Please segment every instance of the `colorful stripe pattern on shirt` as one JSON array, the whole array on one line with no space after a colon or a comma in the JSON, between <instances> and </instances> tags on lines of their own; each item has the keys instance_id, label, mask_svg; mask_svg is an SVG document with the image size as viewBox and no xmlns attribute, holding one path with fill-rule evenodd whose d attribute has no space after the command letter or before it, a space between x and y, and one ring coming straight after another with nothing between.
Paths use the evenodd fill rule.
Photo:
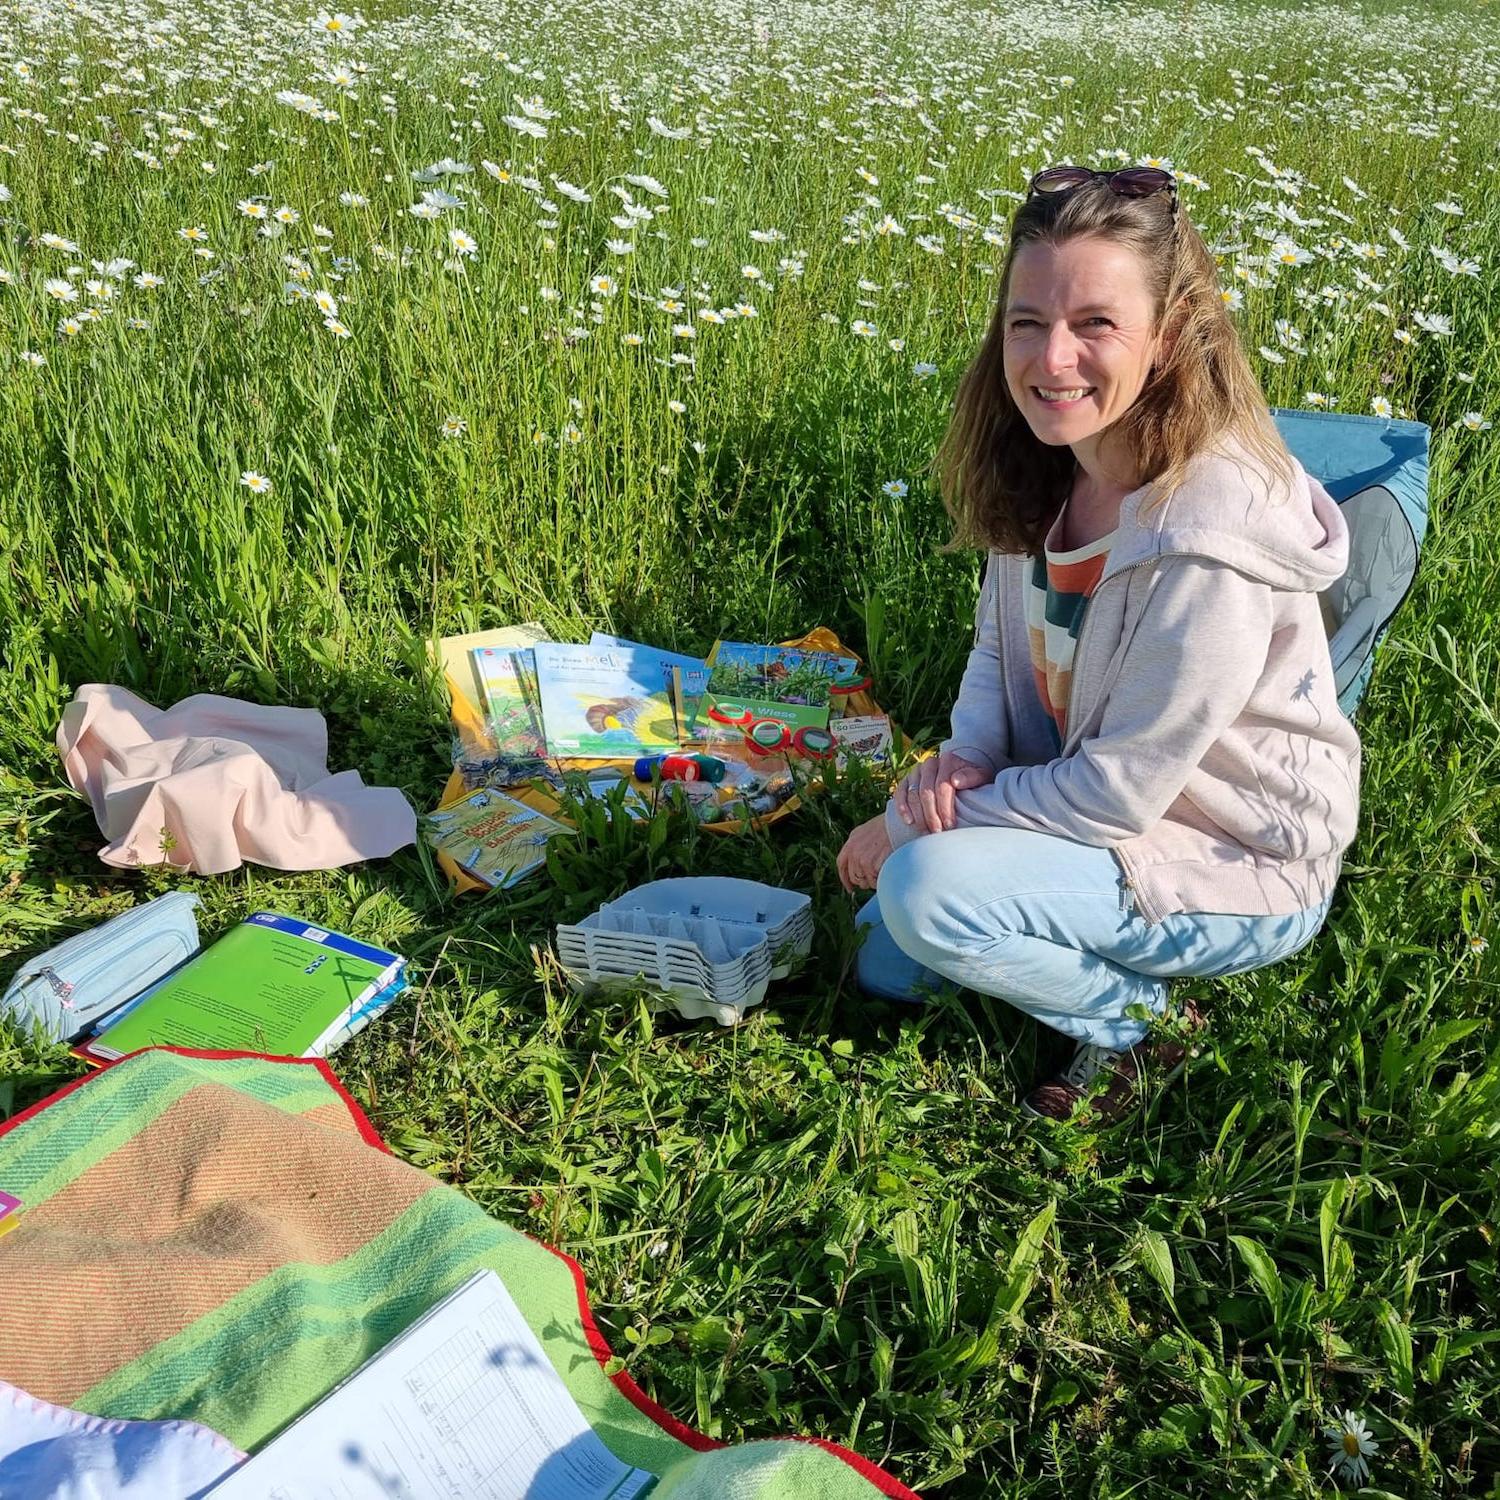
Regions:
<instances>
[{"instance_id":1,"label":"colorful stripe pattern on shirt","mask_svg":"<svg viewBox=\"0 0 1500 1500\"><path fill-rule=\"evenodd\" d=\"M1062 531L1062 513L1047 535L1042 552L1034 559L1027 595L1026 611L1033 674L1041 702L1053 724L1059 750L1066 737L1066 719L1074 655L1087 604L1102 575L1115 532L1079 548L1067 551L1054 550L1053 544Z\"/></svg>"}]
</instances>

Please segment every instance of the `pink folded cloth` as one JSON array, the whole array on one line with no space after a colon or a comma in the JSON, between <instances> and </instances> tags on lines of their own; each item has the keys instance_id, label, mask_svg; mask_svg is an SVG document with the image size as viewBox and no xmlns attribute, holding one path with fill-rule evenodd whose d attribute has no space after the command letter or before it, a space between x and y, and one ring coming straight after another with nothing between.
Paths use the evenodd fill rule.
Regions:
<instances>
[{"instance_id":1,"label":"pink folded cloth","mask_svg":"<svg viewBox=\"0 0 1500 1500\"><path fill-rule=\"evenodd\" d=\"M415 840L415 813L396 789L365 786L356 770L328 774L326 722L315 710L258 705L217 695L194 695L162 711L120 686L87 684L65 709L56 739L70 785L87 795L107 844L99 853L105 863L124 868L161 863L205 874L225 873L248 861L285 870L324 869L389 854Z\"/></svg>"}]
</instances>

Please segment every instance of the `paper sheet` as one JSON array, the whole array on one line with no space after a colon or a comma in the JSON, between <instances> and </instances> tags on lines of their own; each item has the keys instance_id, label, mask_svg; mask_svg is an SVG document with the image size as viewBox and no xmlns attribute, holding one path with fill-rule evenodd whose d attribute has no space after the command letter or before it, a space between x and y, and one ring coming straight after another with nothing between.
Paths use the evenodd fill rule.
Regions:
<instances>
[{"instance_id":1,"label":"paper sheet","mask_svg":"<svg viewBox=\"0 0 1500 1500\"><path fill-rule=\"evenodd\" d=\"M588 1424L497 1275L483 1270L465 1283L212 1491L212 1500L631 1500L652 1488L654 1476L616 1460Z\"/></svg>"}]
</instances>

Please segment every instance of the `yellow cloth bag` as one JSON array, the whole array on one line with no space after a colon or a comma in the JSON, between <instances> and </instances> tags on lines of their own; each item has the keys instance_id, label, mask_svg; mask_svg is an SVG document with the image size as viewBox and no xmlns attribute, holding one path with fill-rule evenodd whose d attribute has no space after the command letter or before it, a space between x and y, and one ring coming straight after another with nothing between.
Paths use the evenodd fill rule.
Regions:
<instances>
[{"instance_id":1,"label":"yellow cloth bag","mask_svg":"<svg viewBox=\"0 0 1500 1500\"><path fill-rule=\"evenodd\" d=\"M480 744L490 738L469 651L480 646L523 647L542 637L537 627L523 626L442 638L432 655L444 674L451 701L451 714L456 734L466 743ZM801 796L795 794L774 809L753 818L701 825L708 833L735 834L776 823L801 808ZM557 800L545 789L528 784L505 788L506 795L563 822L568 822ZM819 626L800 638L779 643L789 648L855 656L831 630ZM435 857L460 892L489 888L462 869L451 856L438 849ZM633 774L634 759L613 761L561 759L554 763L562 769L616 767L628 778ZM875 715L883 712L868 689L847 695L845 712L850 715ZM455 768L444 789L438 811L458 802L468 793L461 772ZM893 758L906 749L904 738L892 723Z\"/></svg>"}]
</instances>

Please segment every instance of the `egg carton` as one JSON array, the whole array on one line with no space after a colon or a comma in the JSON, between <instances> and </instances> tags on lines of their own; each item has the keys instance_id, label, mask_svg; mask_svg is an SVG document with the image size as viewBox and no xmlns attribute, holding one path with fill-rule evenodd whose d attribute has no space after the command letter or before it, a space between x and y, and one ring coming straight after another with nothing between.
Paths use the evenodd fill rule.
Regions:
<instances>
[{"instance_id":1,"label":"egg carton","mask_svg":"<svg viewBox=\"0 0 1500 1500\"><path fill-rule=\"evenodd\" d=\"M773 956L783 954L782 961L774 966L771 978L785 977L790 968L789 955L809 953L813 934L811 899L805 894L749 880L730 877L683 877L656 881L635 888L600 910L632 910L689 917L708 916L763 932Z\"/></svg>"},{"instance_id":2,"label":"egg carton","mask_svg":"<svg viewBox=\"0 0 1500 1500\"><path fill-rule=\"evenodd\" d=\"M642 982L670 996L681 1014L692 1020L709 1015L724 1025L735 1024L747 1010L763 1000L770 980L786 976L795 958L810 952L813 932L810 898L805 895L751 881L722 877L689 877L651 882L607 903L580 923L557 927L557 949L563 969L580 988Z\"/></svg>"}]
</instances>

